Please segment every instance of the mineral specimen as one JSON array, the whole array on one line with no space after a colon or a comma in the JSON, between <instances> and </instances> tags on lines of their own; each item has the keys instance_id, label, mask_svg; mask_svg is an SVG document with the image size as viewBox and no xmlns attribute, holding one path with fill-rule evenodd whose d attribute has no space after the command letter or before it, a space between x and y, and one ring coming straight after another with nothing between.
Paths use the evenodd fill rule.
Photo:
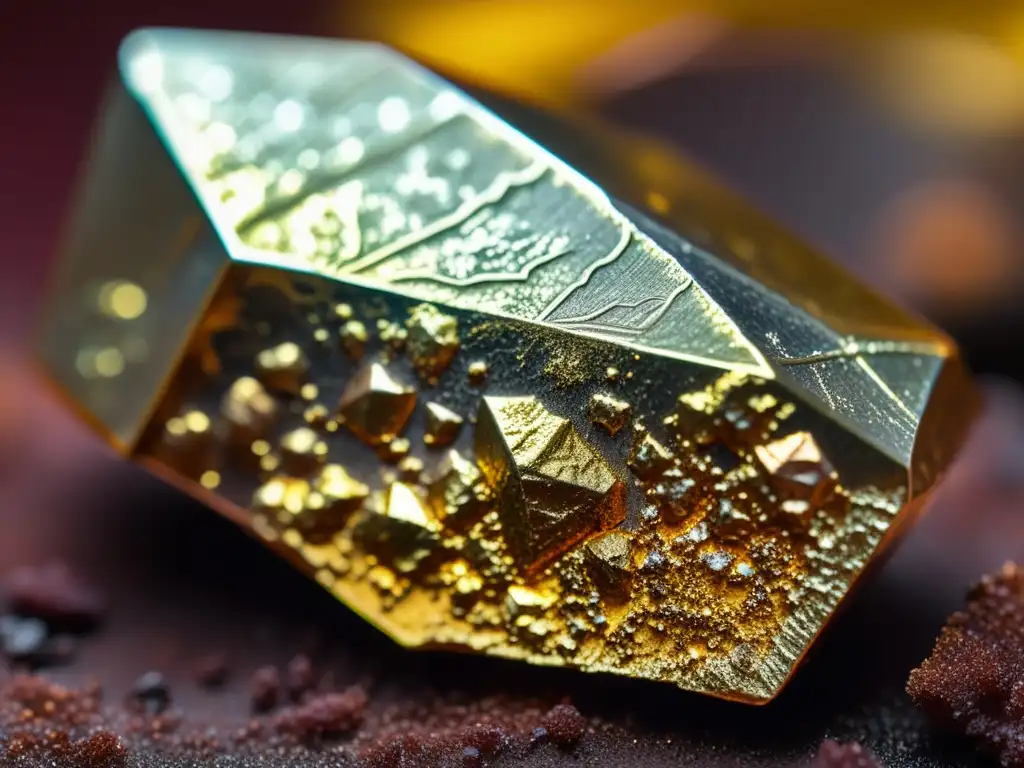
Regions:
<instances>
[{"instance_id":1,"label":"mineral specimen","mask_svg":"<svg viewBox=\"0 0 1024 768\"><path fill-rule=\"evenodd\" d=\"M974 392L949 339L882 300L676 159L587 125L554 132L509 123L413 63L374 44L151 29L130 35L120 51L120 80L101 120L38 348L53 382L115 447L203 498L306 570L320 584L405 646L451 648L672 682L682 687L750 703L774 697L870 560L906 526L955 454L974 413Z\"/></svg>"}]
</instances>

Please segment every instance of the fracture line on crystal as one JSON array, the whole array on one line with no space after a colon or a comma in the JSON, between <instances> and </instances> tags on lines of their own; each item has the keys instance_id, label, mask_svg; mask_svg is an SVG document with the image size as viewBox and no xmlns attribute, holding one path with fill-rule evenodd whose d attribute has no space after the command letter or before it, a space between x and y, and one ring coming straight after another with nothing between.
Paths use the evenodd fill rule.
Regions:
<instances>
[{"instance_id":1,"label":"fracture line on crystal","mask_svg":"<svg viewBox=\"0 0 1024 768\"><path fill-rule=\"evenodd\" d=\"M459 225L485 206L500 202L509 191L537 182L549 168L546 163L536 162L519 171L505 171L498 174L489 188L476 197L466 201L452 213L438 219L421 230L398 239L392 243L366 255L352 263L337 267L340 274L358 274L403 251Z\"/></svg>"},{"instance_id":2,"label":"fracture line on crystal","mask_svg":"<svg viewBox=\"0 0 1024 768\"><path fill-rule=\"evenodd\" d=\"M668 310L677 297L686 291L693 283L692 279L688 275L686 280L670 293L668 297L651 297L631 304L621 303L610 303L599 309L585 315L567 318L561 318L552 322L562 326L577 328L581 330L590 330L627 335L636 335L654 326ZM661 302L658 310L649 316L641 323L633 327L621 325L596 323L590 321L617 309L629 310L636 309L650 302Z\"/></svg>"},{"instance_id":3,"label":"fracture line on crystal","mask_svg":"<svg viewBox=\"0 0 1024 768\"><path fill-rule=\"evenodd\" d=\"M595 261L586 269L578 280L565 288L549 305L546 309L541 312L537 319L543 321L553 312L576 290L587 284L596 270L614 262L624 253L632 238L632 229L625 219L621 220L622 231L620 239L614 248L605 256Z\"/></svg>"},{"instance_id":4,"label":"fracture line on crystal","mask_svg":"<svg viewBox=\"0 0 1024 768\"><path fill-rule=\"evenodd\" d=\"M916 355L939 356L942 351L941 345L927 343L878 341L860 342L850 340L842 348L796 357L780 357L775 359L778 364L788 366L802 365L841 359L853 359L865 355Z\"/></svg>"}]
</instances>

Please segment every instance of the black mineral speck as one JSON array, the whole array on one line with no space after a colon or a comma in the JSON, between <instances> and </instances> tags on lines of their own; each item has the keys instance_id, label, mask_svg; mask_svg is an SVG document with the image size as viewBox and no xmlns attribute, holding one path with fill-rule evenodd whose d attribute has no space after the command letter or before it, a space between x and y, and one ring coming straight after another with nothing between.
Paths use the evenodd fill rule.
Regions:
<instances>
[{"instance_id":1,"label":"black mineral speck","mask_svg":"<svg viewBox=\"0 0 1024 768\"><path fill-rule=\"evenodd\" d=\"M643 562L643 567L645 570L654 571L659 570L665 565L665 558L660 552L654 551L650 551Z\"/></svg>"},{"instance_id":2,"label":"black mineral speck","mask_svg":"<svg viewBox=\"0 0 1024 768\"><path fill-rule=\"evenodd\" d=\"M38 619L13 616L4 616L0 622L0 643L2 643L3 653L11 660L18 663L37 663L44 654L49 634L46 624Z\"/></svg>"},{"instance_id":3,"label":"black mineral speck","mask_svg":"<svg viewBox=\"0 0 1024 768\"><path fill-rule=\"evenodd\" d=\"M165 711L170 704L171 699L170 688L163 675L155 671L150 671L140 676L133 685L130 696L129 702L134 708L151 715L156 715Z\"/></svg>"},{"instance_id":4,"label":"black mineral speck","mask_svg":"<svg viewBox=\"0 0 1024 768\"><path fill-rule=\"evenodd\" d=\"M295 702L300 701L312 688L314 684L314 674L312 664L309 658L302 654L298 654L288 664L285 671L285 685L289 698Z\"/></svg>"},{"instance_id":5,"label":"black mineral speck","mask_svg":"<svg viewBox=\"0 0 1024 768\"><path fill-rule=\"evenodd\" d=\"M281 687L281 676L277 667L268 665L255 671L250 681L250 693L252 708L255 712L266 712L272 709L278 704Z\"/></svg>"}]
</instances>

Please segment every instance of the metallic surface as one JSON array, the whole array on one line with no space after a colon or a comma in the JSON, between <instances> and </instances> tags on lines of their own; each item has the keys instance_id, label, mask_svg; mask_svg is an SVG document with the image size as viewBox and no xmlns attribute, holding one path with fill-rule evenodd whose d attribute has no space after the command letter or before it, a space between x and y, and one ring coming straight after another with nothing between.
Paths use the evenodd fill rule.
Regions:
<instances>
[{"instance_id":1,"label":"metallic surface","mask_svg":"<svg viewBox=\"0 0 1024 768\"><path fill-rule=\"evenodd\" d=\"M881 300L686 165L654 148L579 126L542 145L414 64L377 45L156 29L133 34L120 51L122 79L104 114L38 346L53 382L114 445L241 523L398 641L409 646L452 648L667 681L725 698L762 703L776 694L865 567L911 520L955 454L975 412L975 392L949 339Z\"/></svg>"}]
</instances>

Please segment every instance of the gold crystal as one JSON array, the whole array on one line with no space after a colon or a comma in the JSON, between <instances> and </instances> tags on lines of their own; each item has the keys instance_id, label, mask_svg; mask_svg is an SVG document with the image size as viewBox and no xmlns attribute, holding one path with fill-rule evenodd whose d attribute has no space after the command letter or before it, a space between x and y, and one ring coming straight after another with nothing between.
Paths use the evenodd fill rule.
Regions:
<instances>
[{"instance_id":1,"label":"gold crystal","mask_svg":"<svg viewBox=\"0 0 1024 768\"><path fill-rule=\"evenodd\" d=\"M238 442L248 442L266 436L277 419L278 413L278 404L254 377L241 377L234 382L222 398L220 413L230 427L232 437Z\"/></svg>"},{"instance_id":2,"label":"gold crystal","mask_svg":"<svg viewBox=\"0 0 1024 768\"><path fill-rule=\"evenodd\" d=\"M398 383L381 363L374 362L362 368L352 377L340 400L339 409L347 427L358 437L370 446L378 446L387 443L400 434L413 411L416 401L416 391Z\"/></svg>"},{"instance_id":3,"label":"gold crystal","mask_svg":"<svg viewBox=\"0 0 1024 768\"><path fill-rule=\"evenodd\" d=\"M426 428L423 441L430 447L444 447L450 445L458 435L463 423L463 418L453 411L437 403L429 402L425 404L426 416Z\"/></svg>"},{"instance_id":4,"label":"gold crystal","mask_svg":"<svg viewBox=\"0 0 1024 768\"><path fill-rule=\"evenodd\" d=\"M617 525L625 517L625 487L602 457L579 434L570 422L549 412L533 397L506 398L484 397L481 402L476 435L476 449L481 469L497 500L498 509L509 545L519 564L528 571L538 569L591 533Z\"/></svg>"},{"instance_id":5,"label":"gold crystal","mask_svg":"<svg viewBox=\"0 0 1024 768\"><path fill-rule=\"evenodd\" d=\"M590 540L586 545L586 554L596 581L604 590L620 597L627 596L632 582L634 566L631 554L631 538L628 534L618 531L609 531Z\"/></svg>"},{"instance_id":6,"label":"gold crystal","mask_svg":"<svg viewBox=\"0 0 1024 768\"><path fill-rule=\"evenodd\" d=\"M411 309L406 323L408 334L405 343L414 366L422 377L427 380L435 380L449 365L459 347L458 325L455 317L441 312L432 304L421 304Z\"/></svg>"},{"instance_id":7,"label":"gold crystal","mask_svg":"<svg viewBox=\"0 0 1024 768\"><path fill-rule=\"evenodd\" d=\"M364 545L400 573L411 573L439 547L438 527L414 488L407 484L395 481L388 489L383 505L372 506L358 525L357 535Z\"/></svg>"},{"instance_id":8,"label":"gold crystal","mask_svg":"<svg viewBox=\"0 0 1024 768\"><path fill-rule=\"evenodd\" d=\"M301 427L284 435L280 442L280 466L285 472L295 475L303 475L311 473L320 465L324 463L328 450L328 446L315 431L307 427Z\"/></svg>"},{"instance_id":9,"label":"gold crystal","mask_svg":"<svg viewBox=\"0 0 1024 768\"><path fill-rule=\"evenodd\" d=\"M439 465L436 477L429 486L429 496L439 518L443 520L445 525L454 530L462 530L476 519L485 507L485 495L480 485L482 475L474 463L455 450L450 450Z\"/></svg>"},{"instance_id":10,"label":"gold crystal","mask_svg":"<svg viewBox=\"0 0 1024 768\"><path fill-rule=\"evenodd\" d=\"M630 404L603 393L596 393L591 397L588 410L590 421L603 427L612 437L627 424L632 410Z\"/></svg>"},{"instance_id":11,"label":"gold crystal","mask_svg":"<svg viewBox=\"0 0 1024 768\"><path fill-rule=\"evenodd\" d=\"M345 349L350 356L355 359L359 359L363 356L368 337L365 325L361 322L356 320L350 320L342 326L340 333L342 344Z\"/></svg>"},{"instance_id":12,"label":"gold crystal","mask_svg":"<svg viewBox=\"0 0 1024 768\"><path fill-rule=\"evenodd\" d=\"M275 389L298 395L309 371L309 362L301 348L293 342L285 342L277 346L264 350L256 356L256 371L258 376L268 388Z\"/></svg>"}]
</instances>

